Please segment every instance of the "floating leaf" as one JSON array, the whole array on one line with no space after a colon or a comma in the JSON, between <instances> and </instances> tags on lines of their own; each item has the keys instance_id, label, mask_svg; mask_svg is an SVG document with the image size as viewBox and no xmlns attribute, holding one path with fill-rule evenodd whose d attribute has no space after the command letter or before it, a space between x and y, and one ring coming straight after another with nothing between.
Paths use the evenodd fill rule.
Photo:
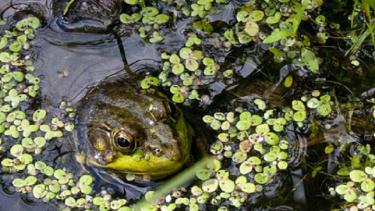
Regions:
<instances>
[{"instance_id":1,"label":"floating leaf","mask_svg":"<svg viewBox=\"0 0 375 211\"><path fill-rule=\"evenodd\" d=\"M293 120L297 122L303 122L307 117L306 111L298 111L294 113L293 116Z\"/></svg>"},{"instance_id":2,"label":"floating leaf","mask_svg":"<svg viewBox=\"0 0 375 211\"><path fill-rule=\"evenodd\" d=\"M280 40L294 35L293 32L284 30L281 30L277 28L278 29L273 30L271 34L272 35L267 36L263 41L263 43L268 44L276 42Z\"/></svg>"},{"instance_id":3,"label":"floating leaf","mask_svg":"<svg viewBox=\"0 0 375 211\"><path fill-rule=\"evenodd\" d=\"M41 24L39 19L35 17L31 16L27 18L17 22L16 24L16 28L20 31L24 31L29 28L35 29L39 28Z\"/></svg>"},{"instance_id":4,"label":"floating leaf","mask_svg":"<svg viewBox=\"0 0 375 211\"><path fill-rule=\"evenodd\" d=\"M264 173L257 173L254 178L254 180L259 184L263 184L261 185L268 183L269 179L267 175Z\"/></svg>"},{"instance_id":5,"label":"floating leaf","mask_svg":"<svg viewBox=\"0 0 375 211\"><path fill-rule=\"evenodd\" d=\"M357 195L355 191L351 189L348 189L344 196L344 199L348 202L352 202L356 200L357 199Z\"/></svg>"},{"instance_id":6,"label":"floating leaf","mask_svg":"<svg viewBox=\"0 0 375 211\"><path fill-rule=\"evenodd\" d=\"M318 73L319 71L319 64L318 60L313 52L305 48L304 47L301 51L301 56L303 64L307 66L308 69L314 73Z\"/></svg>"},{"instance_id":7,"label":"floating leaf","mask_svg":"<svg viewBox=\"0 0 375 211\"><path fill-rule=\"evenodd\" d=\"M259 31L259 27L257 23L250 21L246 23L245 28L246 29L244 29L246 33L250 36L255 36Z\"/></svg>"},{"instance_id":8,"label":"floating leaf","mask_svg":"<svg viewBox=\"0 0 375 211\"><path fill-rule=\"evenodd\" d=\"M365 192L370 192L374 190L375 188L375 183L372 179L368 178L364 180L361 184L361 189Z\"/></svg>"},{"instance_id":9,"label":"floating leaf","mask_svg":"<svg viewBox=\"0 0 375 211\"><path fill-rule=\"evenodd\" d=\"M210 179L206 181L202 184L202 190L206 192L211 193L217 190L219 185L219 183L217 179Z\"/></svg>"},{"instance_id":10,"label":"floating leaf","mask_svg":"<svg viewBox=\"0 0 375 211\"><path fill-rule=\"evenodd\" d=\"M124 0L125 2L126 3L130 5L134 5L138 4L138 0Z\"/></svg>"},{"instance_id":11,"label":"floating leaf","mask_svg":"<svg viewBox=\"0 0 375 211\"><path fill-rule=\"evenodd\" d=\"M220 189L225 192L229 193L233 192L234 188L235 188L235 184L232 180L228 179L224 179L226 180L221 180L219 183Z\"/></svg>"},{"instance_id":12,"label":"floating leaf","mask_svg":"<svg viewBox=\"0 0 375 211\"><path fill-rule=\"evenodd\" d=\"M42 109L37 109L33 114L33 121L37 122L43 120L45 118L47 113L46 110Z\"/></svg>"},{"instance_id":13,"label":"floating leaf","mask_svg":"<svg viewBox=\"0 0 375 211\"><path fill-rule=\"evenodd\" d=\"M270 145L277 145L279 143L279 139L278 135L272 132L270 132L266 134L265 137L265 142Z\"/></svg>"},{"instance_id":14,"label":"floating leaf","mask_svg":"<svg viewBox=\"0 0 375 211\"><path fill-rule=\"evenodd\" d=\"M355 182L363 182L366 178L367 180L367 176L366 173L360 170L352 170L349 175L351 180Z\"/></svg>"},{"instance_id":15,"label":"floating leaf","mask_svg":"<svg viewBox=\"0 0 375 211\"><path fill-rule=\"evenodd\" d=\"M33 187L33 196L38 199L41 198L42 198L47 194L46 187L44 184L39 184Z\"/></svg>"}]
</instances>

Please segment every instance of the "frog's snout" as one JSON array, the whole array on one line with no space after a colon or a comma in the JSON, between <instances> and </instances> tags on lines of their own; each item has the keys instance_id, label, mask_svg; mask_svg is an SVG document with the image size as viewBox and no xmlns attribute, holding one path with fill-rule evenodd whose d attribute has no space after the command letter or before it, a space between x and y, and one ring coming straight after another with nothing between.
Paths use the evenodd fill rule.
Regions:
<instances>
[{"instance_id":1,"label":"frog's snout","mask_svg":"<svg viewBox=\"0 0 375 211\"><path fill-rule=\"evenodd\" d=\"M147 151L152 152L152 154L158 157L164 157L169 160L176 161L182 160L181 159L181 153L179 148L177 144L177 140L169 140L172 142L168 143L162 143L155 141L157 140L153 140L145 143L146 152Z\"/></svg>"},{"instance_id":2,"label":"frog's snout","mask_svg":"<svg viewBox=\"0 0 375 211\"><path fill-rule=\"evenodd\" d=\"M96 152L94 155L94 159L96 163L103 166L107 165L107 164L112 162L114 158L114 156L112 152L100 153L102 152Z\"/></svg>"}]
</instances>

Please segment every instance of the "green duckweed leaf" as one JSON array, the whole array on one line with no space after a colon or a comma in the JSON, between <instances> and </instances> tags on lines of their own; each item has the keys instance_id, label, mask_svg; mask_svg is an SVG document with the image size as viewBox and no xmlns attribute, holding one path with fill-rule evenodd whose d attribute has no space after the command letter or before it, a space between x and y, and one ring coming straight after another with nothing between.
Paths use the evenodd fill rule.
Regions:
<instances>
[{"instance_id":1,"label":"green duckweed leaf","mask_svg":"<svg viewBox=\"0 0 375 211\"><path fill-rule=\"evenodd\" d=\"M277 153L273 152L269 152L265 154L263 158L264 158L264 160L268 162L272 162L276 160L278 158Z\"/></svg>"},{"instance_id":2,"label":"green duckweed leaf","mask_svg":"<svg viewBox=\"0 0 375 211\"><path fill-rule=\"evenodd\" d=\"M367 177L366 173L360 170L352 170L349 175L351 180L354 182L362 182L367 179Z\"/></svg>"},{"instance_id":3,"label":"green duckweed leaf","mask_svg":"<svg viewBox=\"0 0 375 211\"><path fill-rule=\"evenodd\" d=\"M255 11L251 11L249 14L249 19L252 21L256 22L261 21L264 17L264 12L260 10L253 10Z\"/></svg>"},{"instance_id":4,"label":"green duckweed leaf","mask_svg":"<svg viewBox=\"0 0 375 211\"><path fill-rule=\"evenodd\" d=\"M260 110L265 110L266 109L266 105L265 101L264 101L260 99L255 99L254 102Z\"/></svg>"},{"instance_id":5,"label":"green duckweed leaf","mask_svg":"<svg viewBox=\"0 0 375 211\"><path fill-rule=\"evenodd\" d=\"M303 122L307 117L306 111L298 111L294 113L293 116L293 120L297 122Z\"/></svg>"},{"instance_id":6,"label":"green duckweed leaf","mask_svg":"<svg viewBox=\"0 0 375 211\"><path fill-rule=\"evenodd\" d=\"M258 115L252 115L250 118L251 125L254 126L260 125L263 121L262 117Z\"/></svg>"},{"instance_id":7,"label":"green duckweed leaf","mask_svg":"<svg viewBox=\"0 0 375 211\"><path fill-rule=\"evenodd\" d=\"M111 201L110 205L111 209L117 210L121 207L127 203L128 202L124 199L118 199L120 200L115 200Z\"/></svg>"},{"instance_id":8,"label":"green duckweed leaf","mask_svg":"<svg viewBox=\"0 0 375 211\"><path fill-rule=\"evenodd\" d=\"M266 124L261 124L255 127L257 128L255 130L257 134L263 135L268 133L269 131L270 133L270 129L268 125Z\"/></svg>"},{"instance_id":9,"label":"green duckweed leaf","mask_svg":"<svg viewBox=\"0 0 375 211\"><path fill-rule=\"evenodd\" d=\"M268 183L269 179L267 175L264 173L257 173L254 178L254 179L257 183L262 185Z\"/></svg>"},{"instance_id":10,"label":"green duckweed leaf","mask_svg":"<svg viewBox=\"0 0 375 211\"><path fill-rule=\"evenodd\" d=\"M33 196L38 199L42 198L47 194L46 187L44 184L37 184L39 185L35 185L33 188Z\"/></svg>"},{"instance_id":11,"label":"green duckweed leaf","mask_svg":"<svg viewBox=\"0 0 375 211\"><path fill-rule=\"evenodd\" d=\"M241 163L245 161L247 158L247 153L240 150L238 151L237 151L233 154L232 158L233 162L237 163Z\"/></svg>"},{"instance_id":12,"label":"green duckweed leaf","mask_svg":"<svg viewBox=\"0 0 375 211\"><path fill-rule=\"evenodd\" d=\"M313 109L317 108L320 104L320 101L319 100L315 98L310 98L312 99L308 100L307 105L307 107Z\"/></svg>"},{"instance_id":13,"label":"green duckweed leaf","mask_svg":"<svg viewBox=\"0 0 375 211\"><path fill-rule=\"evenodd\" d=\"M199 179L204 181L210 178L212 174L212 171L205 169L199 169L196 173L196 177Z\"/></svg>"},{"instance_id":14,"label":"green duckweed leaf","mask_svg":"<svg viewBox=\"0 0 375 211\"><path fill-rule=\"evenodd\" d=\"M155 19L156 23L160 24L164 24L168 22L169 20L169 16L164 14L160 14L156 16Z\"/></svg>"},{"instance_id":15,"label":"green duckweed leaf","mask_svg":"<svg viewBox=\"0 0 375 211\"><path fill-rule=\"evenodd\" d=\"M280 144L279 143L279 136L276 134L272 132L270 132L266 134L265 137L265 142L268 144L273 146L274 145Z\"/></svg>"},{"instance_id":16,"label":"green duckweed leaf","mask_svg":"<svg viewBox=\"0 0 375 211\"><path fill-rule=\"evenodd\" d=\"M148 75L141 81L141 85L140 83L142 89L148 89L152 86L156 86L156 87L160 85L160 81L158 80L159 79L150 75Z\"/></svg>"},{"instance_id":17,"label":"green duckweed leaf","mask_svg":"<svg viewBox=\"0 0 375 211\"><path fill-rule=\"evenodd\" d=\"M67 205L69 207L76 207L77 205L76 201L73 197L69 197L65 199L65 205Z\"/></svg>"},{"instance_id":18,"label":"green duckweed leaf","mask_svg":"<svg viewBox=\"0 0 375 211\"><path fill-rule=\"evenodd\" d=\"M26 186L26 181L22 179L18 178L17 178L13 180L12 183L14 187L19 188Z\"/></svg>"},{"instance_id":19,"label":"green duckweed leaf","mask_svg":"<svg viewBox=\"0 0 375 211\"><path fill-rule=\"evenodd\" d=\"M40 109L36 110L33 114L33 121L37 122L43 120L46 116L47 113L46 110L42 109Z\"/></svg>"},{"instance_id":20,"label":"green duckweed leaf","mask_svg":"<svg viewBox=\"0 0 375 211\"><path fill-rule=\"evenodd\" d=\"M150 7L146 7L142 8L141 15L144 17L150 17L154 18L155 16L159 14L159 10L155 7L154 7L148 6Z\"/></svg>"},{"instance_id":21,"label":"green duckweed leaf","mask_svg":"<svg viewBox=\"0 0 375 211\"><path fill-rule=\"evenodd\" d=\"M130 5L134 5L138 4L139 1L137 0L124 0L125 2L126 3Z\"/></svg>"},{"instance_id":22,"label":"green duckweed leaf","mask_svg":"<svg viewBox=\"0 0 375 211\"><path fill-rule=\"evenodd\" d=\"M254 37L252 36L256 36L259 31L259 27L257 23L250 21L246 23L244 30L248 35Z\"/></svg>"},{"instance_id":23,"label":"green duckweed leaf","mask_svg":"<svg viewBox=\"0 0 375 211\"><path fill-rule=\"evenodd\" d=\"M152 34L151 38L149 39L150 43L157 43L162 41L163 39L164 41L164 37L159 33L161 32L154 31Z\"/></svg>"},{"instance_id":24,"label":"green duckweed leaf","mask_svg":"<svg viewBox=\"0 0 375 211\"><path fill-rule=\"evenodd\" d=\"M24 150L23 146L19 144L15 144L17 145L13 145L10 150L11 155L13 155L15 157L19 157L23 154Z\"/></svg>"},{"instance_id":25,"label":"green duckweed leaf","mask_svg":"<svg viewBox=\"0 0 375 211\"><path fill-rule=\"evenodd\" d=\"M7 52L0 52L0 61L4 63L8 63L12 60L11 55Z\"/></svg>"},{"instance_id":26,"label":"green duckweed leaf","mask_svg":"<svg viewBox=\"0 0 375 211\"><path fill-rule=\"evenodd\" d=\"M244 10L237 12L236 17L237 21L242 22L246 22L247 19L249 14L247 11L242 11Z\"/></svg>"},{"instance_id":27,"label":"green duckweed leaf","mask_svg":"<svg viewBox=\"0 0 375 211\"><path fill-rule=\"evenodd\" d=\"M0 42L0 50L4 48L6 45L7 47L8 42L8 38L6 37L1 37Z\"/></svg>"},{"instance_id":28,"label":"green duckweed leaf","mask_svg":"<svg viewBox=\"0 0 375 211\"><path fill-rule=\"evenodd\" d=\"M375 188L375 183L372 179L368 178L364 180L361 184L361 189L365 192L370 192L374 190Z\"/></svg>"},{"instance_id":29,"label":"green duckweed leaf","mask_svg":"<svg viewBox=\"0 0 375 211\"><path fill-rule=\"evenodd\" d=\"M238 130L245 131L249 129L251 125L251 122L246 120L241 120L236 123L236 127Z\"/></svg>"},{"instance_id":30,"label":"green duckweed leaf","mask_svg":"<svg viewBox=\"0 0 375 211\"><path fill-rule=\"evenodd\" d=\"M305 48L304 47L301 51L301 56L303 64L306 65L309 70L314 73L318 73L319 71L319 63L317 58L313 52Z\"/></svg>"},{"instance_id":31,"label":"green duckweed leaf","mask_svg":"<svg viewBox=\"0 0 375 211\"><path fill-rule=\"evenodd\" d=\"M229 193L233 192L235 187L235 183L231 180L230 179L226 179L224 180L220 180L219 182L219 186L222 191Z\"/></svg>"},{"instance_id":32,"label":"green duckweed leaf","mask_svg":"<svg viewBox=\"0 0 375 211\"><path fill-rule=\"evenodd\" d=\"M288 163L285 161L279 161L277 165L280 170L284 170L288 168Z\"/></svg>"},{"instance_id":33,"label":"green duckweed leaf","mask_svg":"<svg viewBox=\"0 0 375 211\"><path fill-rule=\"evenodd\" d=\"M9 50L13 51L14 52L18 52L22 50L22 43L18 41L15 41L9 45Z\"/></svg>"},{"instance_id":34,"label":"green duckweed leaf","mask_svg":"<svg viewBox=\"0 0 375 211\"><path fill-rule=\"evenodd\" d=\"M29 176L24 179L26 180L24 180L27 186L32 186L37 183L38 179L34 176Z\"/></svg>"},{"instance_id":35,"label":"green duckweed leaf","mask_svg":"<svg viewBox=\"0 0 375 211\"><path fill-rule=\"evenodd\" d=\"M31 16L29 17L17 22L16 24L16 28L20 31L24 31L29 28L36 29L40 27L41 25L40 20L38 18Z\"/></svg>"},{"instance_id":36,"label":"green duckweed leaf","mask_svg":"<svg viewBox=\"0 0 375 211\"><path fill-rule=\"evenodd\" d=\"M266 22L267 23L271 25L271 24L275 24L279 22L281 17L281 13L279 12L277 12L273 15L275 16L267 17Z\"/></svg>"},{"instance_id":37,"label":"green duckweed leaf","mask_svg":"<svg viewBox=\"0 0 375 211\"><path fill-rule=\"evenodd\" d=\"M268 44L276 42L280 40L294 35L292 31L282 30L278 29L273 30L271 34L272 35L267 36L263 41L263 43Z\"/></svg>"},{"instance_id":38,"label":"green duckweed leaf","mask_svg":"<svg viewBox=\"0 0 375 211\"><path fill-rule=\"evenodd\" d=\"M252 183L246 183L242 185L241 184L240 188L243 192L248 193L254 193L256 190L256 186Z\"/></svg>"},{"instance_id":39,"label":"green duckweed leaf","mask_svg":"<svg viewBox=\"0 0 375 211\"><path fill-rule=\"evenodd\" d=\"M203 182L202 186L202 190L206 192L211 193L217 190L219 185L219 183L217 179L210 179Z\"/></svg>"},{"instance_id":40,"label":"green duckweed leaf","mask_svg":"<svg viewBox=\"0 0 375 211\"><path fill-rule=\"evenodd\" d=\"M293 100L292 103L292 108L297 111L302 111L306 110L305 106L302 101L297 100Z\"/></svg>"},{"instance_id":41,"label":"green duckweed leaf","mask_svg":"<svg viewBox=\"0 0 375 211\"><path fill-rule=\"evenodd\" d=\"M344 199L348 202L352 202L356 200L357 199L357 195L355 191L351 189L348 189L344 196Z\"/></svg>"},{"instance_id":42,"label":"green duckweed leaf","mask_svg":"<svg viewBox=\"0 0 375 211\"><path fill-rule=\"evenodd\" d=\"M240 120L250 120L250 119L252 115L250 112L246 111L243 112L242 111L239 117Z\"/></svg>"},{"instance_id":43,"label":"green duckweed leaf","mask_svg":"<svg viewBox=\"0 0 375 211\"><path fill-rule=\"evenodd\" d=\"M199 68L199 64L196 60L192 59L186 59L184 63L185 67L189 70L191 71L195 71ZM207 73L206 75L208 75Z\"/></svg>"},{"instance_id":44,"label":"green duckweed leaf","mask_svg":"<svg viewBox=\"0 0 375 211\"><path fill-rule=\"evenodd\" d=\"M330 103L321 103L317 108L318 115L319 113L322 116L327 116L331 113L332 109Z\"/></svg>"},{"instance_id":45,"label":"green duckweed leaf","mask_svg":"<svg viewBox=\"0 0 375 211\"><path fill-rule=\"evenodd\" d=\"M177 64L173 64L172 67L172 73L176 74L174 75L179 75L183 73L185 69L184 67L185 66L180 63Z\"/></svg>"}]
</instances>

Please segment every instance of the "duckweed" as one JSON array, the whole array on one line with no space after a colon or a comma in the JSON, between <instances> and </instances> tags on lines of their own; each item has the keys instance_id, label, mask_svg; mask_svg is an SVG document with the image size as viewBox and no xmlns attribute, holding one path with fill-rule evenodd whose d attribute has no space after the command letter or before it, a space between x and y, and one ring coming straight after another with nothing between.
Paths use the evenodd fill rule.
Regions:
<instances>
[{"instance_id":1,"label":"duckweed","mask_svg":"<svg viewBox=\"0 0 375 211\"><path fill-rule=\"evenodd\" d=\"M349 204L346 206L353 206L357 209L365 210L373 208L375 205L374 195L375 185L375 169L373 160L374 156L371 152L371 148L370 145L361 145L357 146L358 156L353 155L352 160L358 160L355 162L347 163L343 163L340 165L341 167L337 172L338 175L344 176L344 181L336 186L331 194L338 194ZM351 169L346 165L351 165Z\"/></svg>"},{"instance_id":2,"label":"duckweed","mask_svg":"<svg viewBox=\"0 0 375 211\"><path fill-rule=\"evenodd\" d=\"M153 6L146 6L142 5L140 9L131 14L123 13L119 16L120 21L124 24L131 25L135 25L141 37L146 39L152 43L158 43L164 40L163 36L160 32L161 27L169 22L170 18L169 14L161 14L158 8ZM140 2L136 1L125 1L125 3L131 6L135 6Z\"/></svg>"},{"instance_id":3,"label":"duckweed","mask_svg":"<svg viewBox=\"0 0 375 211\"><path fill-rule=\"evenodd\" d=\"M172 95L172 100L176 103L181 103L190 104L192 101L197 100L202 102L207 98L202 95L200 90L211 83L218 77L230 79L233 75L232 70L221 70L219 65L215 59L207 56L204 53L199 47L201 41L197 34L192 34L185 43L185 47L183 47L177 52L169 54L165 52L160 55L163 60L163 67L157 78L147 74L143 80L142 80L140 85L142 89L147 89L161 85L163 87L167 87Z\"/></svg>"},{"instance_id":4,"label":"duckweed","mask_svg":"<svg viewBox=\"0 0 375 211\"><path fill-rule=\"evenodd\" d=\"M301 128L309 124L309 120L316 115L320 117L329 117L332 111L331 97L315 90L310 94L292 101L289 109L284 109L280 112L267 108L266 102L258 98L250 102L252 110L247 106L203 116L203 120L216 134L216 138L210 146L210 151L216 159L213 165L196 172L199 182L190 188L190 197L173 196L165 199L170 204L158 205L163 210L172 210L186 205L192 210L199 210L198 204L210 203L220 210L227 210L228 204L239 209L249 194L260 192L268 185L284 170L289 169L289 149L291 145L285 132L285 128L295 124ZM46 202L56 199L63 201L67 207L74 208L108 210L130 210L125 199L114 199L106 192L94 193L92 186L94 179L91 175L84 174L77 178L64 169L55 169L40 160L34 160L34 156L40 153L47 143L74 129L74 124L50 115L47 110L40 108L31 113L25 113L20 106L27 103L38 95L40 80L30 73L35 69L29 60L23 61L23 50L27 51L30 47L29 41L35 37L34 32L41 24L38 18L28 17L16 23L15 34L7 33L0 39L0 62L4 63L0 69L2 85L0 95L6 104L0 106L0 134L16 139L10 150L10 158L2 159L1 164L5 172L27 171L28 177L13 179L12 184L20 192L32 192L33 196ZM206 19L216 5L226 3L225 1L197 1L193 3L162 1L151 6L137 0L124 0L134 13L130 14L123 13L119 18L123 24L134 25L140 36L152 43L161 43L164 39L163 27L169 24L174 24L176 17L180 15L196 17L193 27L196 33L191 33L186 41L185 46L174 52L166 52L161 55L163 65L159 74L148 73L140 83L141 89L148 89L160 86L168 88L174 102L189 104L194 100L201 101L207 100L207 94L202 90L219 77L229 81L234 77L235 71L230 67L221 67L222 63L202 49L202 33L211 32L213 27ZM279 63L288 59L293 63L314 73L319 73L320 60L316 55L316 50L310 46L310 38L297 34L300 24L308 19L314 19L313 10L321 6L323 1L303 1L290 3L282 0L263 3L252 2L242 5L236 10L234 27L224 31L223 36L228 42L222 46L228 50L232 45L242 46L254 42L262 42ZM344 200L360 209L374 209L374 182L375 168L370 161L375 156L368 151L362 158L353 158L351 170L344 171L344 166L337 173L344 178L343 184L338 184L331 192L339 194ZM325 43L327 36L324 28L325 16L314 18L320 29L317 37L318 43ZM182 8L164 15L163 4L173 3ZM293 78L288 76L283 84L287 89L293 85ZM74 117L74 110L70 108L66 110L68 120ZM225 170L223 165L228 160L234 167L229 171ZM22 83L27 87L22 90L15 89L15 85ZM327 155L334 151L334 145L330 145ZM13 71L12 66L22 67L20 71ZM152 192L147 192L146 199L151 198Z\"/></svg>"},{"instance_id":5,"label":"duckweed","mask_svg":"<svg viewBox=\"0 0 375 211\"><path fill-rule=\"evenodd\" d=\"M27 51L30 47L29 41L34 39L34 30L38 28L41 24L38 18L30 16L16 23L16 26L13 32L6 32L1 39L1 49L4 50L7 45L10 52L4 51L0 52L0 62L2 62L0 69L1 81L1 90L0 94L4 102L0 107L0 135L13 137L14 141L9 150L9 157L6 157L1 160L2 170L9 173L24 172L25 176L17 176L12 180L12 184L18 192L26 193L31 192L36 199L40 199L45 202L57 199L64 201L66 206L71 207L84 207L88 208L95 205L89 203L85 198L92 194L92 188L93 178L89 175L83 175L77 179L78 188L75 184L73 174L63 169L55 169L45 163L34 156L41 153L48 140L52 140L63 136L66 131L72 131L74 127L73 121L75 114L69 103L62 102L60 106L66 119L62 119L55 117L51 117L47 110L40 108L30 112L25 105L33 100L38 94L39 90L39 79L31 74L35 69L28 56L24 56L22 50ZM125 206L126 200L119 199L111 204L113 209L124 210L129 209ZM23 89L16 88L17 85ZM105 207L103 204L99 207ZM111 203L107 200L107 204Z\"/></svg>"}]
</instances>

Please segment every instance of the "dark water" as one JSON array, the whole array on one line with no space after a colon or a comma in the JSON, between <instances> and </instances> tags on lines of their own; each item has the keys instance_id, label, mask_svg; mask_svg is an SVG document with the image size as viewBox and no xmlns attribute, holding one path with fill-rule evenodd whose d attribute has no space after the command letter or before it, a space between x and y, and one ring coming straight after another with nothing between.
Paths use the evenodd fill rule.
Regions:
<instances>
[{"instance_id":1,"label":"dark water","mask_svg":"<svg viewBox=\"0 0 375 211\"><path fill-rule=\"evenodd\" d=\"M123 58L120 51L128 52L126 58L130 69L135 72L154 68L158 58L158 54L154 47L149 44L144 43L142 39L137 36L133 36L121 38L123 43L127 46L120 45L118 40L113 34L98 34L65 32L56 24L57 18L55 18L52 11L53 1L49 0L43 1L0 1L0 9L3 19L11 19L12 15L20 11L32 11L33 14L43 17L45 26L37 32L37 37L33 42L33 50L32 54L34 58L36 70L35 75L41 79L41 102L43 107L50 108L52 112L62 100L71 101L74 107L87 92L91 88L110 77L117 77L121 78L125 75ZM7 192L1 192L0 197L0 210L56 210L56 204L51 204L37 203L26 200L27 196L12 193L12 188L6 187ZM58 147L60 150L50 150L51 155L56 158L57 165L78 171L81 167L74 159L74 146L66 143L75 141L75 135L67 139L64 144L58 142L48 148ZM141 187L124 184L121 180L117 180L99 171L98 176L101 182L96 185L98 190L102 185L113 183L117 185L113 187L120 193L128 192L128 197L133 198L139 198L141 193L145 193L146 189ZM58 154L62 154L61 158Z\"/></svg>"},{"instance_id":2,"label":"dark water","mask_svg":"<svg viewBox=\"0 0 375 211\"><path fill-rule=\"evenodd\" d=\"M10 18L16 11L25 10L33 10L43 17L45 26L37 33L37 38L34 42L33 54L35 58L36 74L41 80L41 102L46 107L56 107L63 100L72 102L74 107L84 97L89 89L110 78L121 78L129 75L129 70L136 74L145 71L156 70L159 65L159 51L177 49L184 43L183 33L189 23L182 21L177 24L178 30L167 35L164 47L146 43L135 33L130 32L126 35L119 38L115 35L110 33L93 33L65 32L58 23L59 19L53 12L53 0L18 1L2 0L0 4L0 10L4 19ZM242 84L241 90L254 90L254 87L244 88L243 84L251 84L255 78L269 81L275 86L281 83L286 75L293 72L297 84L295 89L281 94L283 100L287 101L307 90L319 89L326 90L335 89L338 98L344 100L360 100L360 96L375 94L366 92L375 85L375 63L373 59L366 57L362 65L354 69L343 58L343 53L338 53L335 47L323 49L329 59L322 66L323 77L313 80L306 71L289 66L271 64L270 57L264 54L260 45L250 49L235 49L230 52L218 52L215 58L224 60L228 63L236 63L235 69L239 77L238 84ZM326 189L330 183L329 179L321 175L313 179L307 175L300 167L303 158L299 158L294 169L279 178L262 199L255 197L253 201L267 206L253 206L253 210L324 210L333 203L326 193ZM103 185L110 185L113 191L119 194L126 193L129 198L137 198L148 189L149 183L138 186L125 183L98 170L89 168L99 179L97 190ZM0 191L0 210L55 210L57 205L49 204L28 203L22 195ZM211 86L213 94L217 95L213 105L207 108L213 110L221 108L223 104L239 93L229 91L236 88L237 82L227 87L219 81ZM64 166L71 162L76 164L67 167L76 170L83 167L74 162L74 147L70 145L59 146L67 153L58 160L59 165ZM324 147L318 145L308 152L305 159L313 163L319 159L319 155ZM230 21L228 18L233 11L233 5L229 4L225 13L210 17L212 21L219 20ZM74 141L78 137L74 133L70 141ZM229 92L221 94L224 89ZM306 146L301 150L306 152ZM286 188L294 187L292 191ZM332 161L326 160L327 165Z\"/></svg>"}]
</instances>

